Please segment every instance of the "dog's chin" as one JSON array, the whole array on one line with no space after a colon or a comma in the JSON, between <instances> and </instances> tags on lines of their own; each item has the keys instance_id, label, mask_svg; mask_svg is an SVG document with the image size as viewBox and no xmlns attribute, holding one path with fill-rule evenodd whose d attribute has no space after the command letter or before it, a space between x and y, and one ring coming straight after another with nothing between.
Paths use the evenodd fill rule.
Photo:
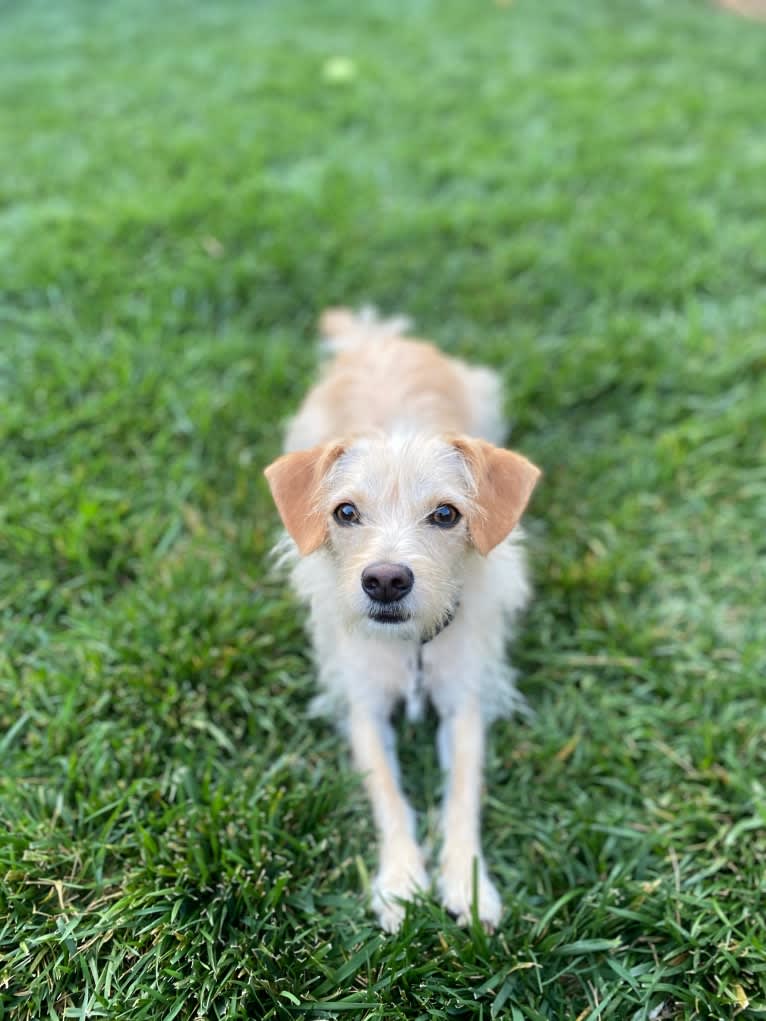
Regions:
<instances>
[{"instance_id":1,"label":"dog's chin","mask_svg":"<svg viewBox=\"0 0 766 1021\"><path fill-rule=\"evenodd\" d=\"M364 631L369 635L375 637L390 638L398 640L407 640L415 638L419 633L417 625L411 613L405 610L388 609L380 608L371 608L360 622Z\"/></svg>"}]
</instances>

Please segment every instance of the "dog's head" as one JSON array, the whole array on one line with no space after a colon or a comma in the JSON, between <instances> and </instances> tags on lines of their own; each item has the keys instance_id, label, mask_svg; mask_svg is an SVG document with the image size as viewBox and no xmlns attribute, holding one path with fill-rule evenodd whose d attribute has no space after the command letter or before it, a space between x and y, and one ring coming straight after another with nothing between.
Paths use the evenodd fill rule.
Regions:
<instances>
[{"instance_id":1,"label":"dog's head","mask_svg":"<svg viewBox=\"0 0 766 1021\"><path fill-rule=\"evenodd\" d=\"M332 559L337 578L336 593L339 609L348 623L401 638L427 638L437 633L452 617L460 598L467 557L487 554L508 536L521 517L540 474L538 469L521 455L494 446L482 440L457 437L386 436L382 435L332 443L282 456L265 470L282 521L304 557L324 548Z\"/></svg>"}]
</instances>

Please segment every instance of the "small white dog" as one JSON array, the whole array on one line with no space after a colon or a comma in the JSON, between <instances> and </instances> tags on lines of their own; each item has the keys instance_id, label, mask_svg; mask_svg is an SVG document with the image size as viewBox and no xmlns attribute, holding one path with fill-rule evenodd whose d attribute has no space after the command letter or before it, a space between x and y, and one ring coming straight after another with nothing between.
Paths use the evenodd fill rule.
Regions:
<instances>
[{"instance_id":1,"label":"small white dog","mask_svg":"<svg viewBox=\"0 0 766 1021\"><path fill-rule=\"evenodd\" d=\"M440 716L438 751L446 779L438 885L442 902L463 923L470 919L474 897L479 918L490 928L500 920L501 901L484 864L480 840L480 801L484 735L488 722L517 705L512 672L504 656L509 623L530 596L518 523L540 474L526 458L493 445L502 439L501 388L496 374L444 355L431 344L405 337L405 320L379 321L372 312L325 311L320 326L332 359L288 428L285 454L265 470L272 493L296 554L292 577L297 594L310 604L310 623L323 693L315 705L346 723L355 763L364 778L380 839L380 862L373 888L373 906L384 929L394 931L403 919L405 901L428 884L423 855L416 840L412 812L400 789L390 715L396 702L405 698L410 716L416 716L426 694Z\"/></svg>"}]
</instances>

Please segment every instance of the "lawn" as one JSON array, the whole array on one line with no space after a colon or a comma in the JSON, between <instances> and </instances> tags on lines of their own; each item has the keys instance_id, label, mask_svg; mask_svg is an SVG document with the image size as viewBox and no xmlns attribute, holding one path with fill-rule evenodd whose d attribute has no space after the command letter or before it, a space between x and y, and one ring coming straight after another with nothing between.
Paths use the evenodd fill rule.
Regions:
<instances>
[{"instance_id":1,"label":"lawn","mask_svg":"<svg viewBox=\"0 0 766 1021\"><path fill-rule=\"evenodd\" d=\"M766 29L695 0L496 0L368 0L364 3L30 0L0 6L0 1019L346 1019L662 1020L766 1015L766 380ZM363 793L333 730L305 719L314 679L299 609L266 560L278 526L261 472L315 367L314 320L325 304L368 302L407 313L447 350L496 366L504 376L513 444L546 470L527 521L537 596L513 652L534 718L495 725L489 755L484 823L488 861L507 908L497 933L459 929L432 898L415 905L398 936L381 936L364 904L375 840ZM424 837L435 834L439 779L430 723L399 726L406 778Z\"/></svg>"}]
</instances>

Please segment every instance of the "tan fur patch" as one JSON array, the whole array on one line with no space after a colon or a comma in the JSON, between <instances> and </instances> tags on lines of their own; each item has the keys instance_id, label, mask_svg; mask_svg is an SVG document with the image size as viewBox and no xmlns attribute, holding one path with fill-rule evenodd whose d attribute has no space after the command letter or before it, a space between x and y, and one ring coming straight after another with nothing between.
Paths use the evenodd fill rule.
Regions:
<instances>
[{"instance_id":1,"label":"tan fur patch","mask_svg":"<svg viewBox=\"0 0 766 1021\"><path fill-rule=\"evenodd\" d=\"M454 445L463 455L468 463L477 488L476 503L479 511L469 518L469 530L474 543L480 552L485 555L506 538L521 518L541 473L537 467L520 454L496 447L482 440L459 437L453 440Z\"/></svg>"},{"instance_id":2,"label":"tan fur patch","mask_svg":"<svg viewBox=\"0 0 766 1021\"><path fill-rule=\"evenodd\" d=\"M264 470L276 505L285 527L295 542L301 554L305 556L320 547L326 538L327 530L326 517L318 505L318 499L323 479L333 464L343 452L343 445L339 443L319 445L304 451L299 451L283 455Z\"/></svg>"},{"instance_id":3,"label":"tan fur patch","mask_svg":"<svg viewBox=\"0 0 766 1021\"><path fill-rule=\"evenodd\" d=\"M322 405L329 436L345 435L351 427L359 432L375 429L389 429L411 420L434 432L466 430L471 419L462 378L450 359L430 344L391 337L344 352L336 359L328 373L311 394L310 399Z\"/></svg>"}]
</instances>

